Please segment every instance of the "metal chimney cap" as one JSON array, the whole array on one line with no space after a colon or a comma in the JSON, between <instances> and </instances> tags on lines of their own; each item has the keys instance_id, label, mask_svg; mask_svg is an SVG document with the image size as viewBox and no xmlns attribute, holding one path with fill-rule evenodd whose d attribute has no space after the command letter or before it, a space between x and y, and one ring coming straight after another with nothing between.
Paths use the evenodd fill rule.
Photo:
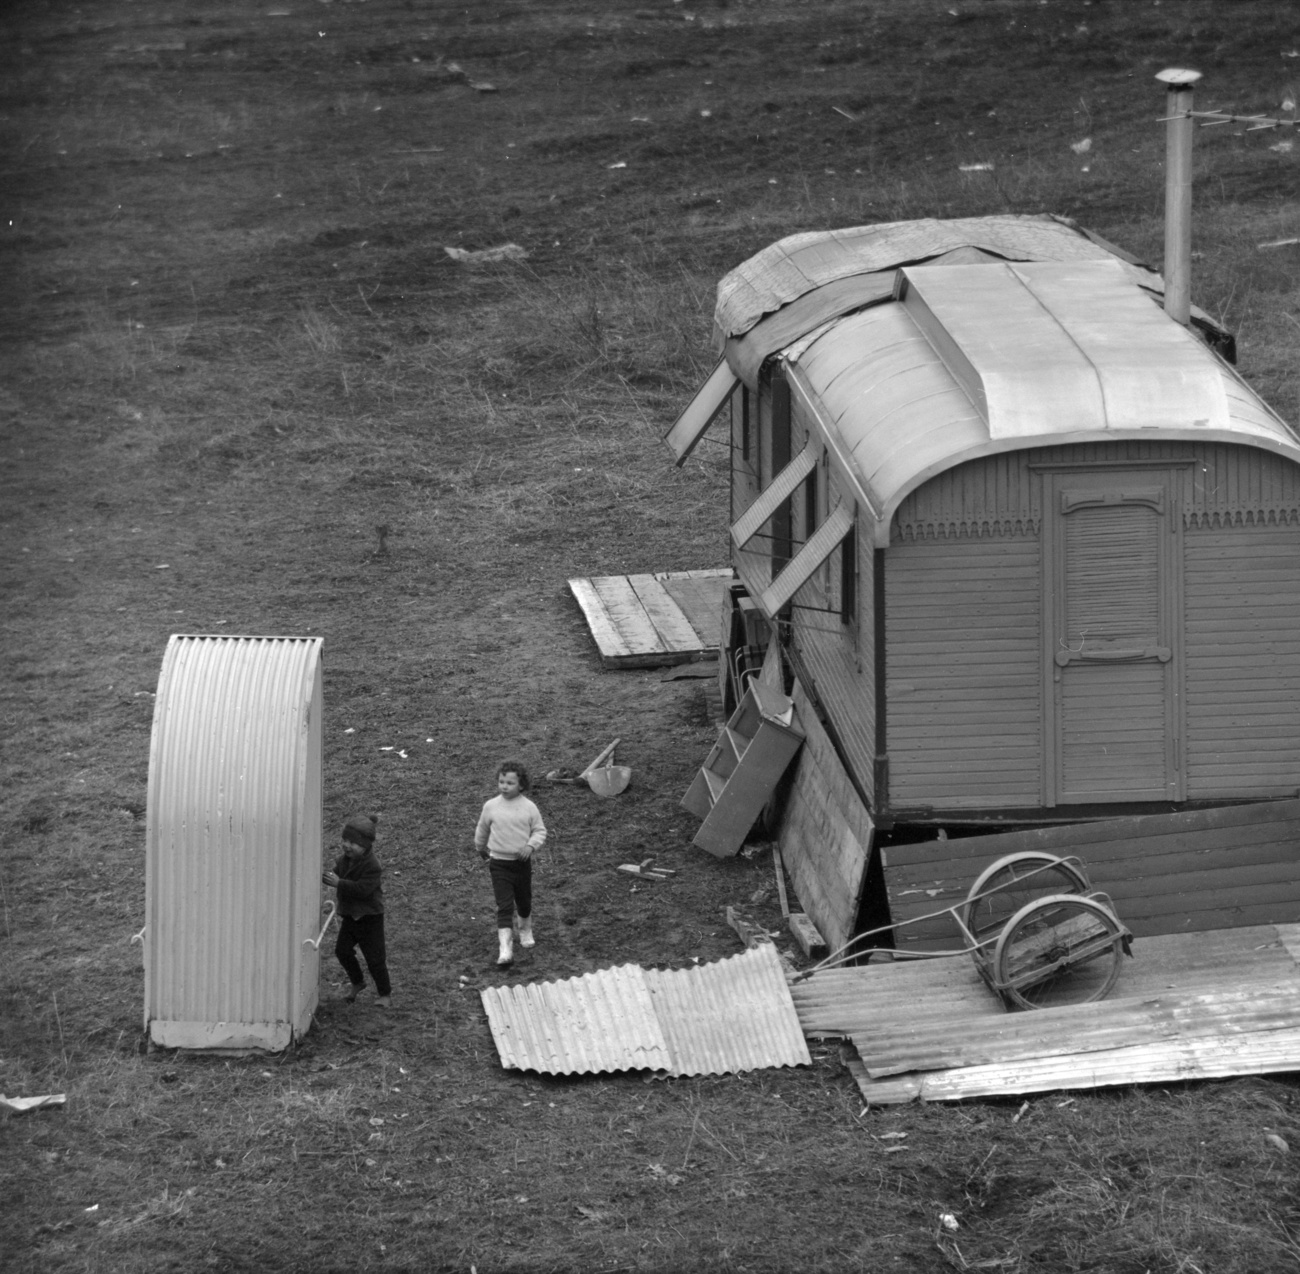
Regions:
<instances>
[{"instance_id":1,"label":"metal chimney cap","mask_svg":"<svg viewBox=\"0 0 1300 1274\"><path fill-rule=\"evenodd\" d=\"M1189 86L1198 81L1203 76L1200 72L1195 70L1182 68L1167 68L1157 73L1155 78L1164 83L1171 89Z\"/></svg>"}]
</instances>

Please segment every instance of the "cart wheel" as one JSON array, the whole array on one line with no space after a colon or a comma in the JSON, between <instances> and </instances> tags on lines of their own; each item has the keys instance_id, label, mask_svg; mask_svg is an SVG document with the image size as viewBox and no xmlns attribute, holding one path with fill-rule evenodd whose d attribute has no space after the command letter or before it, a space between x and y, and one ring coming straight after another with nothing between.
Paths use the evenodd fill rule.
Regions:
<instances>
[{"instance_id":1,"label":"cart wheel","mask_svg":"<svg viewBox=\"0 0 1300 1274\"><path fill-rule=\"evenodd\" d=\"M969 892L961 913L962 923L976 942L982 944L990 943L1005 927L1008 921L1028 903L1043 896L1089 892L1090 886L1086 876L1074 862L1041 851L1025 851L1006 856L994 862L976 879Z\"/></svg>"},{"instance_id":2,"label":"cart wheel","mask_svg":"<svg viewBox=\"0 0 1300 1274\"><path fill-rule=\"evenodd\" d=\"M1080 1004L1102 999L1113 987L1120 973L1125 932L1113 912L1098 898L1074 894L1043 897L1030 902L1010 919L996 945L992 963L994 987L1013 1007L1028 1009Z\"/></svg>"}]
</instances>

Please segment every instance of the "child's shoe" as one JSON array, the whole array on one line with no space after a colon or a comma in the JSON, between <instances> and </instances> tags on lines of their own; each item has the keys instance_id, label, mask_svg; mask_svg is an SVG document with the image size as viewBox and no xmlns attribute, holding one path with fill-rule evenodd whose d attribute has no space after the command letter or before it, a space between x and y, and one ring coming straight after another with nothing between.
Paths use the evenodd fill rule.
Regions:
<instances>
[{"instance_id":1,"label":"child's shoe","mask_svg":"<svg viewBox=\"0 0 1300 1274\"><path fill-rule=\"evenodd\" d=\"M376 1006L383 1009L391 1008L391 996L387 995L377 997Z\"/></svg>"},{"instance_id":2,"label":"child's shoe","mask_svg":"<svg viewBox=\"0 0 1300 1274\"><path fill-rule=\"evenodd\" d=\"M521 946L527 948L532 948L535 944L535 939L532 926L532 919L531 916L519 919L519 938Z\"/></svg>"},{"instance_id":3,"label":"child's shoe","mask_svg":"<svg viewBox=\"0 0 1300 1274\"><path fill-rule=\"evenodd\" d=\"M502 928L498 930L499 944L499 954L496 964L503 967L511 965L513 961L513 930L509 928Z\"/></svg>"},{"instance_id":4,"label":"child's shoe","mask_svg":"<svg viewBox=\"0 0 1300 1274\"><path fill-rule=\"evenodd\" d=\"M357 999L360 991L364 989L364 983L360 984L350 984L348 991L345 994L344 998L346 1003L354 1003Z\"/></svg>"}]
</instances>

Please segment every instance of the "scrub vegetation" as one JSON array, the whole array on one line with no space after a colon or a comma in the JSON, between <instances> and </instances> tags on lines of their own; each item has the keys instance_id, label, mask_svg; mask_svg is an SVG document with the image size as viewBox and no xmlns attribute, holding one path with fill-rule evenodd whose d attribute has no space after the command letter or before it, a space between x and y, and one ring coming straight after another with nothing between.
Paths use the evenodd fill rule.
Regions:
<instances>
[{"instance_id":1,"label":"scrub vegetation","mask_svg":"<svg viewBox=\"0 0 1300 1274\"><path fill-rule=\"evenodd\" d=\"M633 785L607 802L578 786L537 785L553 835L537 864L537 941L509 977L534 982L629 962L684 968L738 951L725 906L781 930L769 846L722 863L690 847L694 824L677 803L714 737L699 682L601 670L567 578L726 564L725 449L707 444L679 471L659 439L711 368L712 289L725 271L775 239L798 231L896 219L1055 211L1158 265L1162 250L1163 66L1200 68L1197 107L1292 118L1300 67L1294 6L1278 0L540 0L452 5L412 0L13 0L0 14L0 405L4 676L0 681L0 1091L67 1094L67 1104L0 1123L0 1248L11 1271L519 1270L1004 1271L1020 1274L1264 1274L1300 1267L1300 1109L1293 1075L867 1111L834 1042L814 1046L812 1068L678 1081L635 1073L555 1079L501 1070L477 993L499 979L488 883L470 839L499 758L519 755L535 772L580 767L616 736ZM349 1004L329 959L316 1028L283 1055L233 1059L149 1051L141 1028L145 802L153 692L169 633L323 634L327 832L356 811L379 814L395 1007ZM1300 256L1296 130L1225 126L1197 132L1193 300L1238 333L1241 372L1292 422L1300 418ZM615 868L655 855L676 877L635 883ZM524 250L492 264L452 257L510 243Z\"/></svg>"}]
</instances>

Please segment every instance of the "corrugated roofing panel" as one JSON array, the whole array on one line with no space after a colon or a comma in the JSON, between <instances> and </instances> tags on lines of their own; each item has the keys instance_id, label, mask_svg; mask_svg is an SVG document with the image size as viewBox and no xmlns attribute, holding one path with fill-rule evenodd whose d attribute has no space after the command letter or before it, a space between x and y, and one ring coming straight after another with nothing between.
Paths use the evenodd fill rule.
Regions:
<instances>
[{"instance_id":1,"label":"corrugated roofing panel","mask_svg":"<svg viewBox=\"0 0 1300 1274\"><path fill-rule=\"evenodd\" d=\"M1289 1070L1300 1065L1300 975L1295 961L1297 926L1267 926L1136 939L1113 998L1075 1007L1009 1014L980 978L968 956L823 970L791 987L801 1026L809 1036L848 1035L863 1058L851 1066L866 1100L879 1104L1005 1094Z\"/></svg>"},{"instance_id":2,"label":"corrugated roofing panel","mask_svg":"<svg viewBox=\"0 0 1300 1274\"><path fill-rule=\"evenodd\" d=\"M170 1047L283 1047L308 1025L316 1002L318 954L302 942L319 931L321 910L320 717L321 712L320 639L173 635L164 656L155 705L148 786L146 839L145 1022L155 1042Z\"/></svg>"},{"instance_id":3,"label":"corrugated roofing panel","mask_svg":"<svg viewBox=\"0 0 1300 1274\"><path fill-rule=\"evenodd\" d=\"M677 971L646 970L646 976L673 1060L673 1075L725 1074L772 1067L810 1064L811 1058L793 1006L781 962L773 944L764 942L737 956L699 968Z\"/></svg>"},{"instance_id":4,"label":"corrugated roofing panel","mask_svg":"<svg viewBox=\"0 0 1300 1274\"><path fill-rule=\"evenodd\" d=\"M641 968L628 964L562 981L485 988L480 994L503 1067L555 1074L583 1073L635 1069L670 1070L671 1058Z\"/></svg>"},{"instance_id":5,"label":"corrugated roofing panel","mask_svg":"<svg viewBox=\"0 0 1300 1274\"><path fill-rule=\"evenodd\" d=\"M626 965L562 981L487 988L480 994L503 1067L561 1074L643 1069L662 1070L674 1075L721 1074L775 1066L809 1064L810 1060L778 958L771 944L761 944L741 955L703 967L677 971L657 971Z\"/></svg>"}]
</instances>

